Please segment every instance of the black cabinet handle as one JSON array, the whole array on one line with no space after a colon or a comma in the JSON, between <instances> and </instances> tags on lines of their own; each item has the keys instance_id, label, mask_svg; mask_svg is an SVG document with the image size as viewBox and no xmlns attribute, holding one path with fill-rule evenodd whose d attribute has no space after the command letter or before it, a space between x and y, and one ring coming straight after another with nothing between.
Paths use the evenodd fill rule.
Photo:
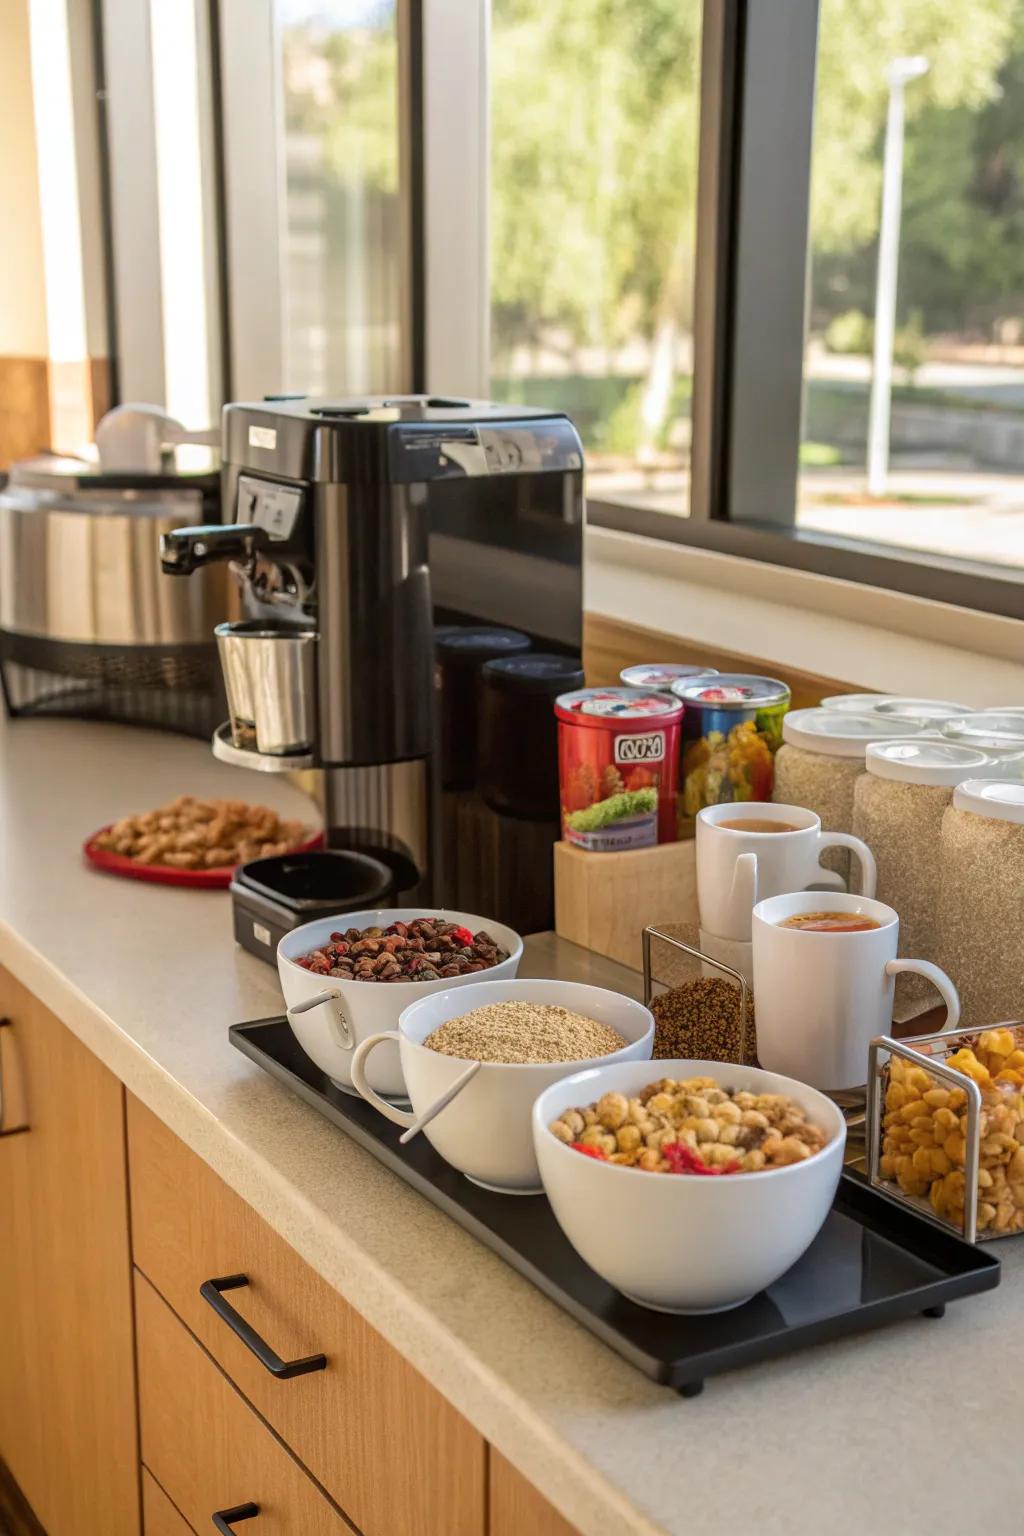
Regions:
<instances>
[{"instance_id":1,"label":"black cabinet handle","mask_svg":"<svg viewBox=\"0 0 1024 1536\"><path fill-rule=\"evenodd\" d=\"M4 1103L2 1057L0 1055L0 1138L13 1136L27 1132L30 1128L27 1124L22 1126L6 1128L4 1124ZM11 1019L7 1017L0 1017L0 1028L11 1027L12 1023Z\"/></svg>"},{"instance_id":2,"label":"black cabinet handle","mask_svg":"<svg viewBox=\"0 0 1024 1536\"><path fill-rule=\"evenodd\" d=\"M253 1518L259 1515L260 1509L257 1504L251 1502L216 1512L212 1516L214 1528L224 1536L232 1536L232 1528L236 1523Z\"/></svg>"},{"instance_id":3,"label":"black cabinet handle","mask_svg":"<svg viewBox=\"0 0 1024 1536\"><path fill-rule=\"evenodd\" d=\"M317 1354L306 1358L284 1361L223 1296L222 1292L247 1286L250 1282L245 1274L237 1274L208 1280L200 1286L200 1294L269 1372L278 1379L285 1380L327 1368L327 1360L325 1354Z\"/></svg>"}]
</instances>

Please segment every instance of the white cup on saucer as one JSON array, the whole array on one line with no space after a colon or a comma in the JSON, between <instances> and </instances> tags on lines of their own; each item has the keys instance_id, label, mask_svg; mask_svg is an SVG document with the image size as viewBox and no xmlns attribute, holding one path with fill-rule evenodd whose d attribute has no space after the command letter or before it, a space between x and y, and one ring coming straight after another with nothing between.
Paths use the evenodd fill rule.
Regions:
<instances>
[{"instance_id":1,"label":"white cup on saucer","mask_svg":"<svg viewBox=\"0 0 1024 1536\"><path fill-rule=\"evenodd\" d=\"M946 1003L947 1015L943 1030L956 1028L961 1010L956 988L944 970L925 960L897 958L900 920L894 908L862 896L814 892L784 894L760 901L753 911L752 942L755 1010L759 1062L768 1070L792 1076L827 1092L858 1088L866 1082L869 1044L876 1036L891 1033L895 975L908 971L923 975L933 983ZM873 921L877 926L857 931L819 932L784 926L788 918L815 912L843 913Z\"/></svg>"}]
</instances>

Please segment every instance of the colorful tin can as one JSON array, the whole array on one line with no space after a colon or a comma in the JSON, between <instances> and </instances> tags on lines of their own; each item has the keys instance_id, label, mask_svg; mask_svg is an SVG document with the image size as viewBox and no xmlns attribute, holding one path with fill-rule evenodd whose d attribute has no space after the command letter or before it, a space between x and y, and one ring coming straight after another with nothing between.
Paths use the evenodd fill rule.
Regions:
<instances>
[{"instance_id":1,"label":"colorful tin can","mask_svg":"<svg viewBox=\"0 0 1024 1536\"><path fill-rule=\"evenodd\" d=\"M671 692L676 683L717 676L718 669L694 664L668 663L650 663L629 666L620 672L620 682L623 686L648 692L653 691Z\"/></svg>"},{"instance_id":2,"label":"colorful tin can","mask_svg":"<svg viewBox=\"0 0 1024 1536\"><path fill-rule=\"evenodd\" d=\"M709 682L698 679L673 685L673 692L685 705L681 750L678 836L693 837L696 815L705 806L736 801L770 801L774 778L774 756L782 741L782 721L790 702L790 689L781 681L765 677L737 674L721 674Z\"/></svg>"},{"instance_id":3,"label":"colorful tin can","mask_svg":"<svg viewBox=\"0 0 1024 1536\"><path fill-rule=\"evenodd\" d=\"M582 689L559 697L554 704L558 720L560 791L563 835L566 840L588 851L621 851L676 840L676 810L680 728L685 705L665 694L644 694L633 688Z\"/></svg>"}]
</instances>

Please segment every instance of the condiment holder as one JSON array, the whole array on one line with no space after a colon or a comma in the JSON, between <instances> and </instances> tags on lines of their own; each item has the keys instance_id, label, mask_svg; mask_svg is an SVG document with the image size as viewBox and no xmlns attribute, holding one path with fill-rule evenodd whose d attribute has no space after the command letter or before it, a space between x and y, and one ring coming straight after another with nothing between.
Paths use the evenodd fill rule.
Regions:
<instances>
[{"instance_id":1,"label":"condiment holder","mask_svg":"<svg viewBox=\"0 0 1024 1536\"><path fill-rule=\"evenodd\" d=\"M1011 1022L980 1029L960 1029L899 1040L883 1034L872 1042L869 1052L867 1115L868 1178L873 1187L944 1229L954 1231L971 1244L1019 1234L1024 1223L1024 1178L1014 1178L1017 1138L998 1126L1013 1120L1024 1128L1024 1069L1019 1083L975 1080L984 1076L967 1060L969 1072L957 1071L948 1059L967 1048L995 1060L1022 1057L1009 1071L1024 1067L1024 1022ZM1013 1050L992 1052L991 1042ZM953 1104L939 1102L943 1095L953 1095ZM908 1119L903 1112L920 1110ZM893 1062L902 1064L898 1075Z\"/></svg>"},{"instance_id":2,"label":"condiment holder","mask_svg":"<svg viewBox=\"0 0 1024 1536\"><path fill-rule=\"evenodd\" d=\"M697 933L687 925L688 938L655 925L647 925L642 933L644 999L646 1006L651 1007L656 995L655 988L659 985L669 991L698 979L724 978L736 991L736 1029L737 1048L733 1053L719 1051L718 1059L743 1064L756 1064L756 1039L750 1021L750 990L747 978L742 969L733 966L704 947L704 943L692 942ZM670 981L663 971L661 979L654 976L653 941L663 944L672 952L672 960L665 961L674 972ZM689 1054L697 1056L699 1052L691 1047ZM687 958L680 963L679 956Z\"/></svg>"}]
</instances>

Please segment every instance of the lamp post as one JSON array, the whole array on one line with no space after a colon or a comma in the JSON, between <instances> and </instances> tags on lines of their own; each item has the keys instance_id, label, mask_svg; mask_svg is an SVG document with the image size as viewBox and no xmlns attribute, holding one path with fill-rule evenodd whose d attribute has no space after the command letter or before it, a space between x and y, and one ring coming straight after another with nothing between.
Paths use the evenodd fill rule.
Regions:
<instances>
[{"instance_id":1,"label":"lamp post","mask_svg":"<svg viewBox=\"0 0 1024 1536\"><path fill-rule=\"evenodd\" d=\"M888 69L889 99L885 143L875 302L873 367L869 414L867 450L867 480L869 495L880 496L885 493L889 458L892 375L901 212L904 137L904 92L907 83L925 74L930 66L925 58L916 56L893 59Z\"/></svg>"}]
</instances>

